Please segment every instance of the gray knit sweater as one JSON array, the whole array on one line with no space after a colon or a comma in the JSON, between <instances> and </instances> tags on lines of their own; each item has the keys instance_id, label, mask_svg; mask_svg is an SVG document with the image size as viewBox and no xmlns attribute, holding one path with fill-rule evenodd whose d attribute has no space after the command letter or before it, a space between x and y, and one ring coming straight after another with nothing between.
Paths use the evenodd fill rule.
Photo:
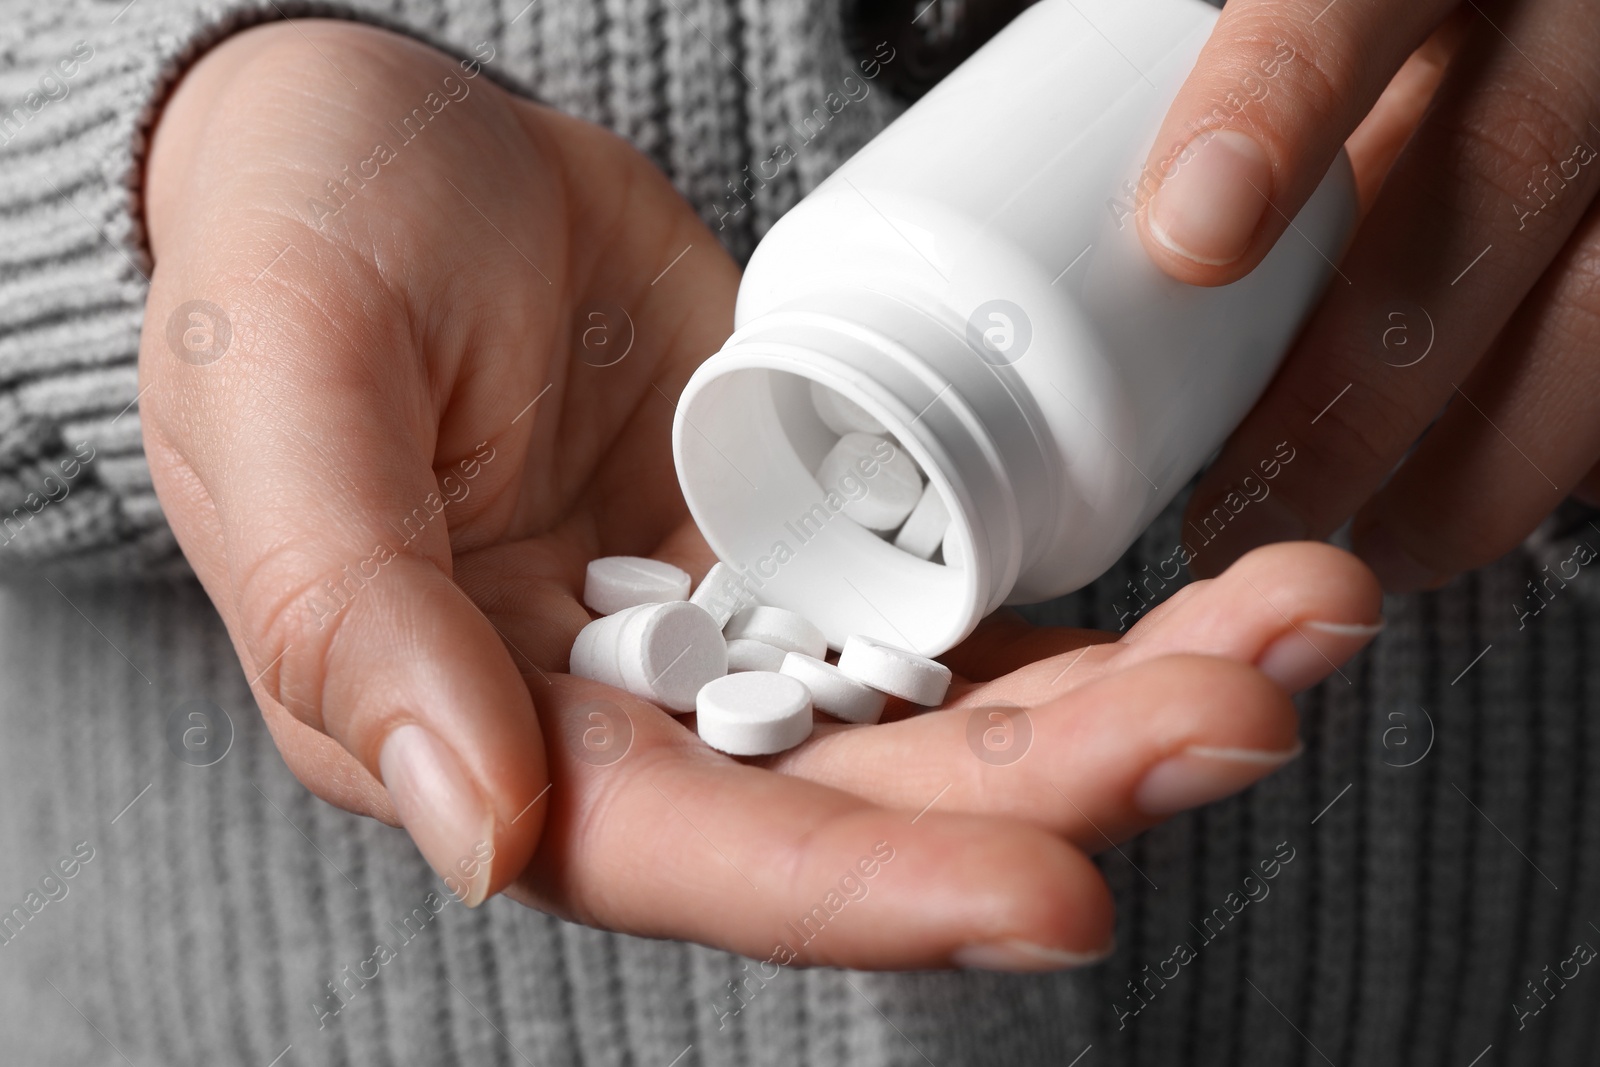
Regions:
<instances>
[{"instance_id":1,"label":"gray knit sweater","mask_svg":"<svg viewBox=\"0 0 1600 1067\"><path fill-rule=\"evenodd\" d=\"M247 24L308 10L287 0L200 5L187 0L0 0L0 551L0 680L0 1064L272 1065L349 1064L1082 1064L1536 1064L1593 1062L1600 979L1585 966L1600 943L1600 728L1587 723L1600 704L1599 602L1591 575L1553 582L1580 543L1600 549L1600 523L1576 511L1550 523L1524 551L1437 594L1388 603L1390 626L1371 651L1302 701L1305 757L1240 798L1182 817L1102 858L1119 902L1118 951L1105 965L1071 975L859 974L823 969L756 979L754 965L720 952L576 928L499 899L471 914L448 900L402 834L315 802L288 774L260 723L221 624L185 572L141 456L135 358L149 266L138 219L141 152L163 96L200 51ZM652 157L715 227L725 184L849 71L834 0L379 0L326 12L377 21L460 54L493 42L495 77L557 106L615 128ZM839 118L719 234L742 257L768 225L898 111L878 90ZM1100 583L1038 612L1047 620L1115 629L1126 583L1179 540L1170 510ZM170 735L208 708L216 759L180 761ZM1532 578L1546 591L1537 614L1522 614Z\"/></svg>"}]
</instances>

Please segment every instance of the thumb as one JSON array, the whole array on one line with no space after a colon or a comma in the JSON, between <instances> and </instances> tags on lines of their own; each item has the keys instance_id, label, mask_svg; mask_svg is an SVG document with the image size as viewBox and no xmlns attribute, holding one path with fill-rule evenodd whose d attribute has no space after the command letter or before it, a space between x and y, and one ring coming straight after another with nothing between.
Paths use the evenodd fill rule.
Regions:
<instances>
[{"instance_id":1,"label":"thumb","mask_svg":"<svg viewBox=\"0 0 1600 1067\"><path fill-rule=\"evenodd\" d=\"M154 279L141 355L142 417L154 481L171 526L230 630L260 700L337 743L350 760L286 758L312 790L327 798L351 796L350 776L367 773L384 785L396 813L431 866L468 905L477 904L521 873L539 841L546 776L542 739L529 690L495 628L452 580L451 530L468 506L455 488L470 468L489 482L510 481L510 449L485 442L435 456L439 420L424 363L407 333L407 316L370 290L352 298L335 270L293 280L299 268L283 262L276 269L290 284L253 283L246 296L263 322L262 342L202 365L174 355L164 325L187 306L184 277L205 277L212 296L228 282L168 265ZM329 300L351 310L341 317L325 314ZM221 299L206 302L225 317ZM497 461L506 472L481 472Z\"/></svg>"},{"instance_id":2,"label":"thumb","mask_svg":"<svg viewBox=\"0 0 1600 1067\"><path fill-rule=\"evenodd\" d=\"M492 375L480 363L502 328L517 337L540 335L525 324L487 325L485 287L526 284L461 235L439 203L438 158L491 158L514 137L513 119L492 94L441 126L365 197L317 200L369 140L373 112L344 83L372 86L377 94L410 93L453 69L439 57L397 38L333 23L240 33L206 55L177 87L156 128L145 169L145 212L155 265L141 342L141 423L156 490L169 523L227 626L287 762L316 794L404 824L431 865L467 904L476 904L514 879L533 855L542 827L547 766L532 698L496 629L452 580L454 554L482 544L522 473L507 444L462 500L455 473L495 455L499 432L519 433L505 407L538 371L538 359L499 359Z\"/></svg>"},{"instance_id":3,"label":"thumb","mask_svg":"<svg viewBox=\"0 0 1600 1067\"><path fill-rule=\"evenodd\" d=\"M1346 140L1370 111L1394 75L1455 4L1450 0L1356 3L1322 0L1231 0L1164 120L1139 181L1141 237L1154 262L1169 275L1190 284L1221 285L1241 278L1261 262L1320 183Z\"/></svg>"}]
</instances>

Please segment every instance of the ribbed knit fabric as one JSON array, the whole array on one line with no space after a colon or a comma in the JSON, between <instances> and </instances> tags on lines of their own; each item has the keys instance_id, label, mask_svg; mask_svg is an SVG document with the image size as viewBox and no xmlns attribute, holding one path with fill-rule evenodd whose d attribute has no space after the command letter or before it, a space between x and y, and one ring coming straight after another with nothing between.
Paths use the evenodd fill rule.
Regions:
<instances>
[{"instance_id":1,"label":"ribbed knit fabric","mask_svg":"<svg viewBox=\"0 0 1600 1067\"><path fill-rule=\"evenodd\" d=\"M1600 549L1600 519L1569 508L1522 551L1438 594L1389 602L1390 626L1370 651L1302 700L1306 756L1242 797L1181 817L1101 858L1119 900L1118 953L1082 974L1037 977L782 971L723 1029L717 1018L743 962L721 952L576 928L499 899L472 913L444 901L439 885L402 834L317 802L289 775L259 719L223 629L193 582L111 583L93 575L184 571L140 455L134 362L145 286L136 179L147 126L174 78L208 45L250 22L311 10L301 5L141 0L28 5L5 0L0 28L0 123L81 40L92 49L55 99L0 134L0 515L25 510L0 537L0 566L49 574L0 592L0 912L56 896L0 942L0 1064L271 1065L693 1064L1420 1065L1592 1063L1600 980L1586 968L1536 998L1525 985L1561 968L1581 940L1600 947L1600 783L1600 656L1600 585L1589 571L1531 601L1526 582L1560 572L1579 541ZM844 112L737 215L726 188L848 71L831 0L513 0L495 5L436 0L379 1L328 11L382 22L459 53L495 41L495 77L621 131L664 168L737 255L896 111L881 91ZM1178 542L1178 518L1169 510L1114 570L1086 591L1035 612L1042 620L1115 629L1127 584ZM169 737L194 699L223 708L235 735L211 767L181 763ZM392 955L369 981L351 977L382 942ZM329 1018L329 982L341 985L347 1004ZM43 882L62 860L77 862L72 879ZM1260 864L1291 855L1267 882Z\"/></svg>"}]
</instances>

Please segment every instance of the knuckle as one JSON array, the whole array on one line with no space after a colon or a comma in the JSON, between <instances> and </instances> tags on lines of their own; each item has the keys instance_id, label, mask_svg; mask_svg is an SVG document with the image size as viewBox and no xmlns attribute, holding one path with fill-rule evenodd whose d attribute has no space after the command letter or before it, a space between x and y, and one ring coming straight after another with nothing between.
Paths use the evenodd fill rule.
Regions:
<instances>
[{"instance_id":1,"label":"knuckle","mask_svg":"<svg viewBox=\"0 0 1600 1067\"><path fill-rule=\"evenodd\" d=\"M1600 209L1596 209L1595 221L1588 226L1589 232L1578 238L1549 269L1546 276L1552 283L1546 293L1533 297L1540 314L1524 344L1532 355L1530 362L1563 368L1567 386L1593 391L1600 382L1600 363L1578 353L1592 353L1600 343Z\"/></svg>"},{"instance_id":2,"label":"knuckle","mask_svg":"<svg viewBox=\"0 0 1600 1067\"><path fill-rule=\"evenodd\" d=\"M1217 95L1226 105L1237 105L1240 120L1282 147L1295 138L1295 131L1320 129L1348 104L1361 75L1357 49L1320 46L1303 24L1286 20L1274 11L1247 8L1229 22L1226 46L1209 59ZM1271 106L1253 107L1270 100Z\"/></svg>"},{"instance_id":3,"label":"knuckle","mask_svg":"<svg viewBox=\"0 0 1600 1067\"><path fill-rule=\"evenodd\" d=\"M579 773L553 775L558 800L567 811L560 837L543 837L539 853L547 870L559 862L550 850L559 846L566 855L622 855L637 851L638 811L659 811L665 794L654 782L671 782L683 752L669 745L641 744L628 754L632 766L628 775L590 775ZM563 886L554 895L560 900L559 913L570 922L620 932L638 932L649 926L640 919L642 884L629 880L614 884L581 878Z\"/></svg>"},{"instance_id":4,"label":"knuckle","mask_svg":"<svg viewBox=\"0 0 1600 1067\"><path fill-rule=\"evenodd\" d=\"M315 565L302 547L289 543L270 550L242 569L233 585L243 643L249 648L256 670L264 671L259 683L263 695L309 726L324 731L321 696L331 648L352 612L326 574Z\"/></svg>"},{"instance_id":5,"label":"knuckle","mask_svg":"<svg viewBox=\"0 0 1600 1067\"><path fill-rule=\"evenodd\" d=\"M1209 579L1196 579L1180 587L1169 596L1160 606L1165 609L1167 615L1174 614L1190 601L1201 597L1208 583Z\"/></svg>"},{"instance_id":6,"label":"knuckle","mask_svg":"<svg viewBox=\"0 0 1600 1067\"><path fill-rule=\"evenodd\" d=\"M1281 692L1255 668L1249 664L1219 656L1200 653L1181 652L1162 657L1149 663L1148 670L1164 684L1176 689L1204 693L1221 703L1244 712L1259 706L1277 707Z\"/></svg>"},{"instance_id":7,"label":"knuckle","mask_svg":"<svg viewBox=\"0 0 1600 1067\"><path fill-rule=\"evenodd\" d=\"M1481 181L1513 203L1520 203L1535 189L1558 181L1564 185L1569 178L1554 170L1585 140L1584 104L1575 93L1546 92L1520 80L1476 97L1477 105L1464 109L1445 122L1444 131L1454 144L1451 169L1456 180L1468 185Z\"/></svg>"},{"instance_id":8,"label":"knuckle","mask_svg":"<svg viewBox=\"0 0 1600 1067\"><path fill-rule=\"evenodd\" d=\"M1308 424L1311 417L1320 416L1316 425L1303 435L1304 446L1313 461L1306 469L1324 472L1333 471L1368 476L1374 481L1382 476L1419 433L1427 415L1420 416L1411 397L1397 395L1370 383L1357 383L1350 396L1319 412L1307 398Z\"/></svg>"},{"instance_id":9,"label":"knuckle","mask_svg":"<svg viewBox=\"0 0 1600 1067\"><path fill-rule=\"evenodd\" d=\"M1292 463L1285 462L1273 490L1293 513L1301 517L1313 536L1324 536L1339 526L1374 489L1419 434L1427 416L1420 416L1412 402L1366 382L1354 382L1347 394L1329 406L1328 401L1349 384L1345 380L1333 385L1322 383L1284 398L1278 433L1296 452Z\"/></svg>"}]
</instances>

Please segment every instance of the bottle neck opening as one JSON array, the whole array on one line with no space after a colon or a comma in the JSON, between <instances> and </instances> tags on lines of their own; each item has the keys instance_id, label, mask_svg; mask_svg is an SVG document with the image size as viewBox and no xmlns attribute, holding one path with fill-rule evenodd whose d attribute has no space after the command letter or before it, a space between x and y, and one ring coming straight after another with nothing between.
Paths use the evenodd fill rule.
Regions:
<instances>
[{"instance_id":1,"label":"bottle neck opening","mask_svg":"<svg viewBox=\"0 0 1600 1067\"><path fill-rule=\"evenodd\" d=\"M740 332L693 375L678 403L673 439L680 482L693 517L720 559L732 566L755 599L799 612L816 623L836 649L852 634L862 634L927 655L939 655L965 637L985 614L1002 602L1015 581L1021 549L1016 505L1001 457L964 401L919 359L881 339L802 315L768 317ZM928 560L894 545L892 533L881 533L853 520L853 505L871 492L904 450L945 504L949 524L940 549ZM849 465L823 463L841 436L821 418L811 393L814 381L850 401L883 427L876 444Z\"/></svg>"}]
</instances>

